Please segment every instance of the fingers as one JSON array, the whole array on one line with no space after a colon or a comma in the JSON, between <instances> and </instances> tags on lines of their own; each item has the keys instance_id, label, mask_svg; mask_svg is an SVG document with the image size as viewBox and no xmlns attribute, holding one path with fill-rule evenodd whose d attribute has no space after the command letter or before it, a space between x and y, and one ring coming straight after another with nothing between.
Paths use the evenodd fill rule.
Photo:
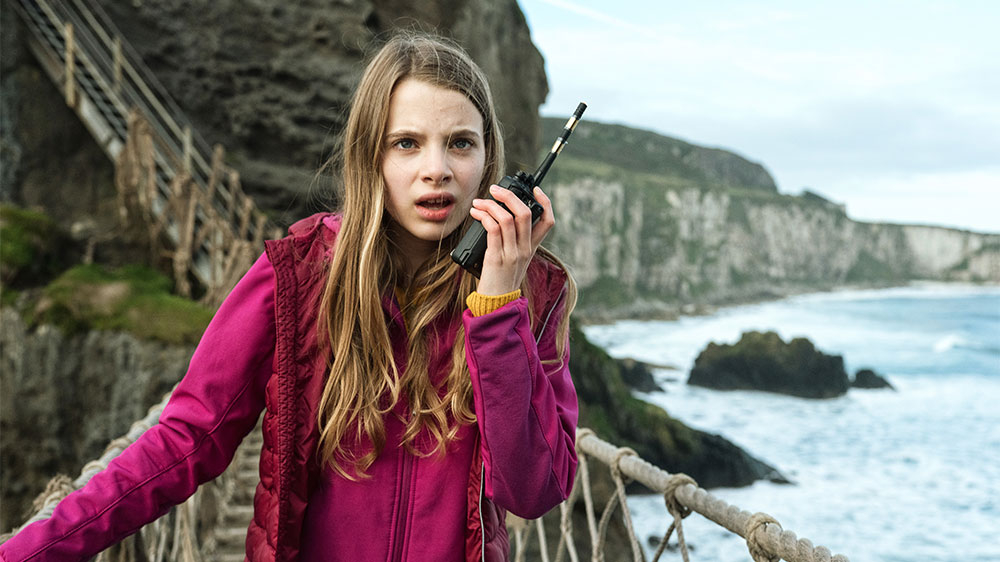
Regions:
<instances>
[{"instance_id":1,"label":"fingers","mask_svg":"<svg viewBox=\"0 0 1000 562\"><path fill-rule=\"evenodd\" d=\"M551 200L540 188L536 186L533 191L534 197L543 208L543 212L539 219L535 224L531 231L531 237L532 247L536 249L541 243L547 234L555 224L554 215Z\"/></svg>"},{"instance_id":2,"label":"fingers","mask_svg":"<svg viewBox=\"0 0 1000 562\"><path fill-rule=\"evenodd\" d=\"M473 208L486 213L497 226L500 239L499 244L489 243L490 247L501 251L509 257L513 257L518 254L531 253L534 249L532 245L532 219L530 209L513 193L509 190L493 186L490 191L495 200L485 199L478 199L473 201ZM489 223L484 222L483 225L491 235ZM500 204L506 205L507 211ZM472 216L478 219L477 215Z\"/></svg>"},{"instance_id":3,"label":"fingers","mask_svg":"<svg viewBox=\"0 0 1000 562\"><path fill-rule=\"evenodd\" d=\"M494 199L475 199L469 215L480 221L487 234L487 247L483 263L483 270L477 290L485 294L503 294L519 287L535 251L554 224L551 200L538 188L534 188L534 196L544 211L533 227L531 210L512 191L492 185L490 192Z\"/></svg>"}]
</instances>

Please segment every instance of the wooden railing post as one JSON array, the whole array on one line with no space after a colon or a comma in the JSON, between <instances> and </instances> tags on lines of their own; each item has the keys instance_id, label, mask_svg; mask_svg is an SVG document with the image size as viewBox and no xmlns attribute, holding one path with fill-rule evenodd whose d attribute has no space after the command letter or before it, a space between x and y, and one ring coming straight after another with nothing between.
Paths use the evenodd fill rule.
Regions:
<instances>
[{"instance_id":1,"label":"wooden railing post","mask_svg":"<svg viewBox=\"0 0 1000 562\"><path fill-rule=\"evenodd\" d=\"M192 152L193 148L192 137L192 131L190 126L185 125L183 129L183 169L190 177L192 174Z\"/></svg>"},{"instance_id":2,"label":"wooden railing post","mask_svg":"<svg viewBox=\"0 0 1000 562\"><path fill-rule=\"evenodd\" d=\"M66 102L69 107L76 107L75 72L75 51L74 28L72 23L66 23L64 27L65 47L64 85Z\"/></svg>"},{"instance_id":3,"label":"wooden railing post","mask_svg":"<svg viewBox=\"0 0 1000 562\"><path fill-rule=\"evenodd\" d=\"M116 36L113 43L113 86L116 93L121 93L123 76L122 67L122 45L120 37Z\"/></svg>"}]
</instances>

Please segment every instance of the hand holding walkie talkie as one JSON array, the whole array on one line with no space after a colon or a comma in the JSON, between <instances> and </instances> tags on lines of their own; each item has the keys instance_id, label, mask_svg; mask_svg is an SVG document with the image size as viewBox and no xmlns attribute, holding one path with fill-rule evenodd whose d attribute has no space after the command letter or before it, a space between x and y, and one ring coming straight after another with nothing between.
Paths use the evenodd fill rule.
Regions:
<instances>
[{"instance_id":1,"label":"hand holding walkie talkie","mask_svg":"<svg viewBox=\"0 0 1000 562\"><path fill-rule=\"evenodd\" d=\"M534 186L539 185L555 159L561 151L586 109L586 104L580 103L570 118L548 154L534 174L530 175L523 171L518 171L514 176L504 176L497 185L514 193L531 211L533 225L545 211L532 194ZM475 221L471 226L451 254L453 260L476 277L481 277L484 256L487 248L487 233L481 222ZM498 202L505 210L510 211L502 202Z\"/></svg>"}]
</instances>

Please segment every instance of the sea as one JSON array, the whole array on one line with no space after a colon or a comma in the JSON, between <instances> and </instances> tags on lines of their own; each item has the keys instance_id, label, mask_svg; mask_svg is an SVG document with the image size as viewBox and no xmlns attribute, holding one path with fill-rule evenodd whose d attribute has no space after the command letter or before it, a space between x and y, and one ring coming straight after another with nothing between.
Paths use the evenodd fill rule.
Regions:
<instances>
[{"instance_id":1,"label":"sea","mask_svg":"<svg viewBox=\"0 0 1000 562\"><path fill-rule=\"evenodd\" d=\"M721 435L777 469L794 482L787 486L762 481L748 487L714 489L709 492L749 512L762 511L776 518L784 528L857 562L1000 562L1000 287L929 283L889 289L841 291L803 295L772 302L720 309L711 315L682 317L675 321L628 321L585 327L586 336L616 357L628 357L658 365L653 374L664 391L638 394L694 428ZM860 368L871 368L888 379L896 391L851 389L845 396L820 401L755 391L716 391L685 384L695 358L708 342L735 343L746 330L772 330L784 338L807 337L824 353L842 355L850 377ZM683 522L692 561L750 561L745 541L695 513ZM662 536L668 524L662 496L631 496L629 507L641 540ZM662 559L680 559L680 554L667 552Z\"/></svg>"}]
</instances>

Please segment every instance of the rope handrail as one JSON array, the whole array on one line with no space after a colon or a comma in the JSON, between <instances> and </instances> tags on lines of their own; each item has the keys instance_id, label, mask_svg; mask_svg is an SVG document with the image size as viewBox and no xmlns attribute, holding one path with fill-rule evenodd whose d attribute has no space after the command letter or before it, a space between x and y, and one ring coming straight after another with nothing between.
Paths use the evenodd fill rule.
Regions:
<instances>
[{"instance_id":1,"label":"rope handrail","mask_svg":"<svg viewBox=\"0 0 1000 562\"><path fill-rule=\"evenodd\" d=\"M605 537L613 514L620 504L635 561L644 561L645 557L632 526L625 493L625 477L639 482L656 492L664 494L666 506L672 520L654 556L654 562L661 557L673 533L677 532L682 560L688 562L689 556L681 524L682 519L695 512L745 539L754 562L772 562L782 559L792 562L850 562L845 555L832 555L828 548L814 545L807 539L799 539L793 531L783 529L775 519L764 513L750 513L729 504L699 487L694 480L683 474L671 474L642 459L631 449L618 447L601 439L590 429L580 428L576 437L580 468L570 497L559 506L560 524L560 540L557 547L556 562L561 562L566 553L572 562L580 560L573 537L571 515L575 502L583 494L594 561L604 561ZM51 516L59 500L83 486L126 448L157 422L170 396L169 392L163 400L149 409L147 415L134 423L126 434L112 441L100 458L86 464L77 478L69 483L65 477L56 477L36 501L37 512L11 534L34 522ZM587 456L609 466L616 489L597 523ZM542 561L549 562L543 518L536 519L533 528L511 517L508 523L512 537L516 561L524 561L528 535L532 528L537 533ZM176 526L195 527L198 498L194 498L174 509ZM181 544L187 556L196 557L197 546L191 536L175 537L174 545ZM154 530L160 538L152 540L153 548L162 548L166 541L162 536L166 525L154 522L142 528ZM232 481L219 484L219 489L228 488L222 495L227 502L232 496ZM215 549L215 541L211 539L205 543Z\"/></svg>"},{"instance_id":2,"label":"rope handrail","mask_svg":"<svg viewBox=\"0 0 1000 562\"><path fill-rule=\"evenodd\" d=\"M606 508L602 521L614 510L615 502L622 503L625 525L629 529L635 560L644 560L644 555L639 549L625 502L623 476L641 483L655 492L664 494L668 512L673 520L658 549L654 559L659 558L675 529L678 533L683 560L687 560L688 556L680 521L690 513L695 512L745 539L752 558L757 562L783 559L792 562L850 562L845 555L832 555L828 548L814 545L807 539L799 539L793 531L783 529L775 519L764 513L751 513L729 504L698 486L694 480L683 474L672 474L647 462L630 449L617 447L601 439L591 430L582 427L578 432L577 449L583 470L578 476L578 483L583 482L585 496L589 497L589 479L586 468L586 456L590 456L610 467L617 491ZM604 540L600 529L594 530L591 524L591 534L595 547ZM592 500L587 500L588 523L593 516ZM573 493L567 503L575 499ZM604 557L595 553L595 559Z\"/></svg>"}]
</instances>

